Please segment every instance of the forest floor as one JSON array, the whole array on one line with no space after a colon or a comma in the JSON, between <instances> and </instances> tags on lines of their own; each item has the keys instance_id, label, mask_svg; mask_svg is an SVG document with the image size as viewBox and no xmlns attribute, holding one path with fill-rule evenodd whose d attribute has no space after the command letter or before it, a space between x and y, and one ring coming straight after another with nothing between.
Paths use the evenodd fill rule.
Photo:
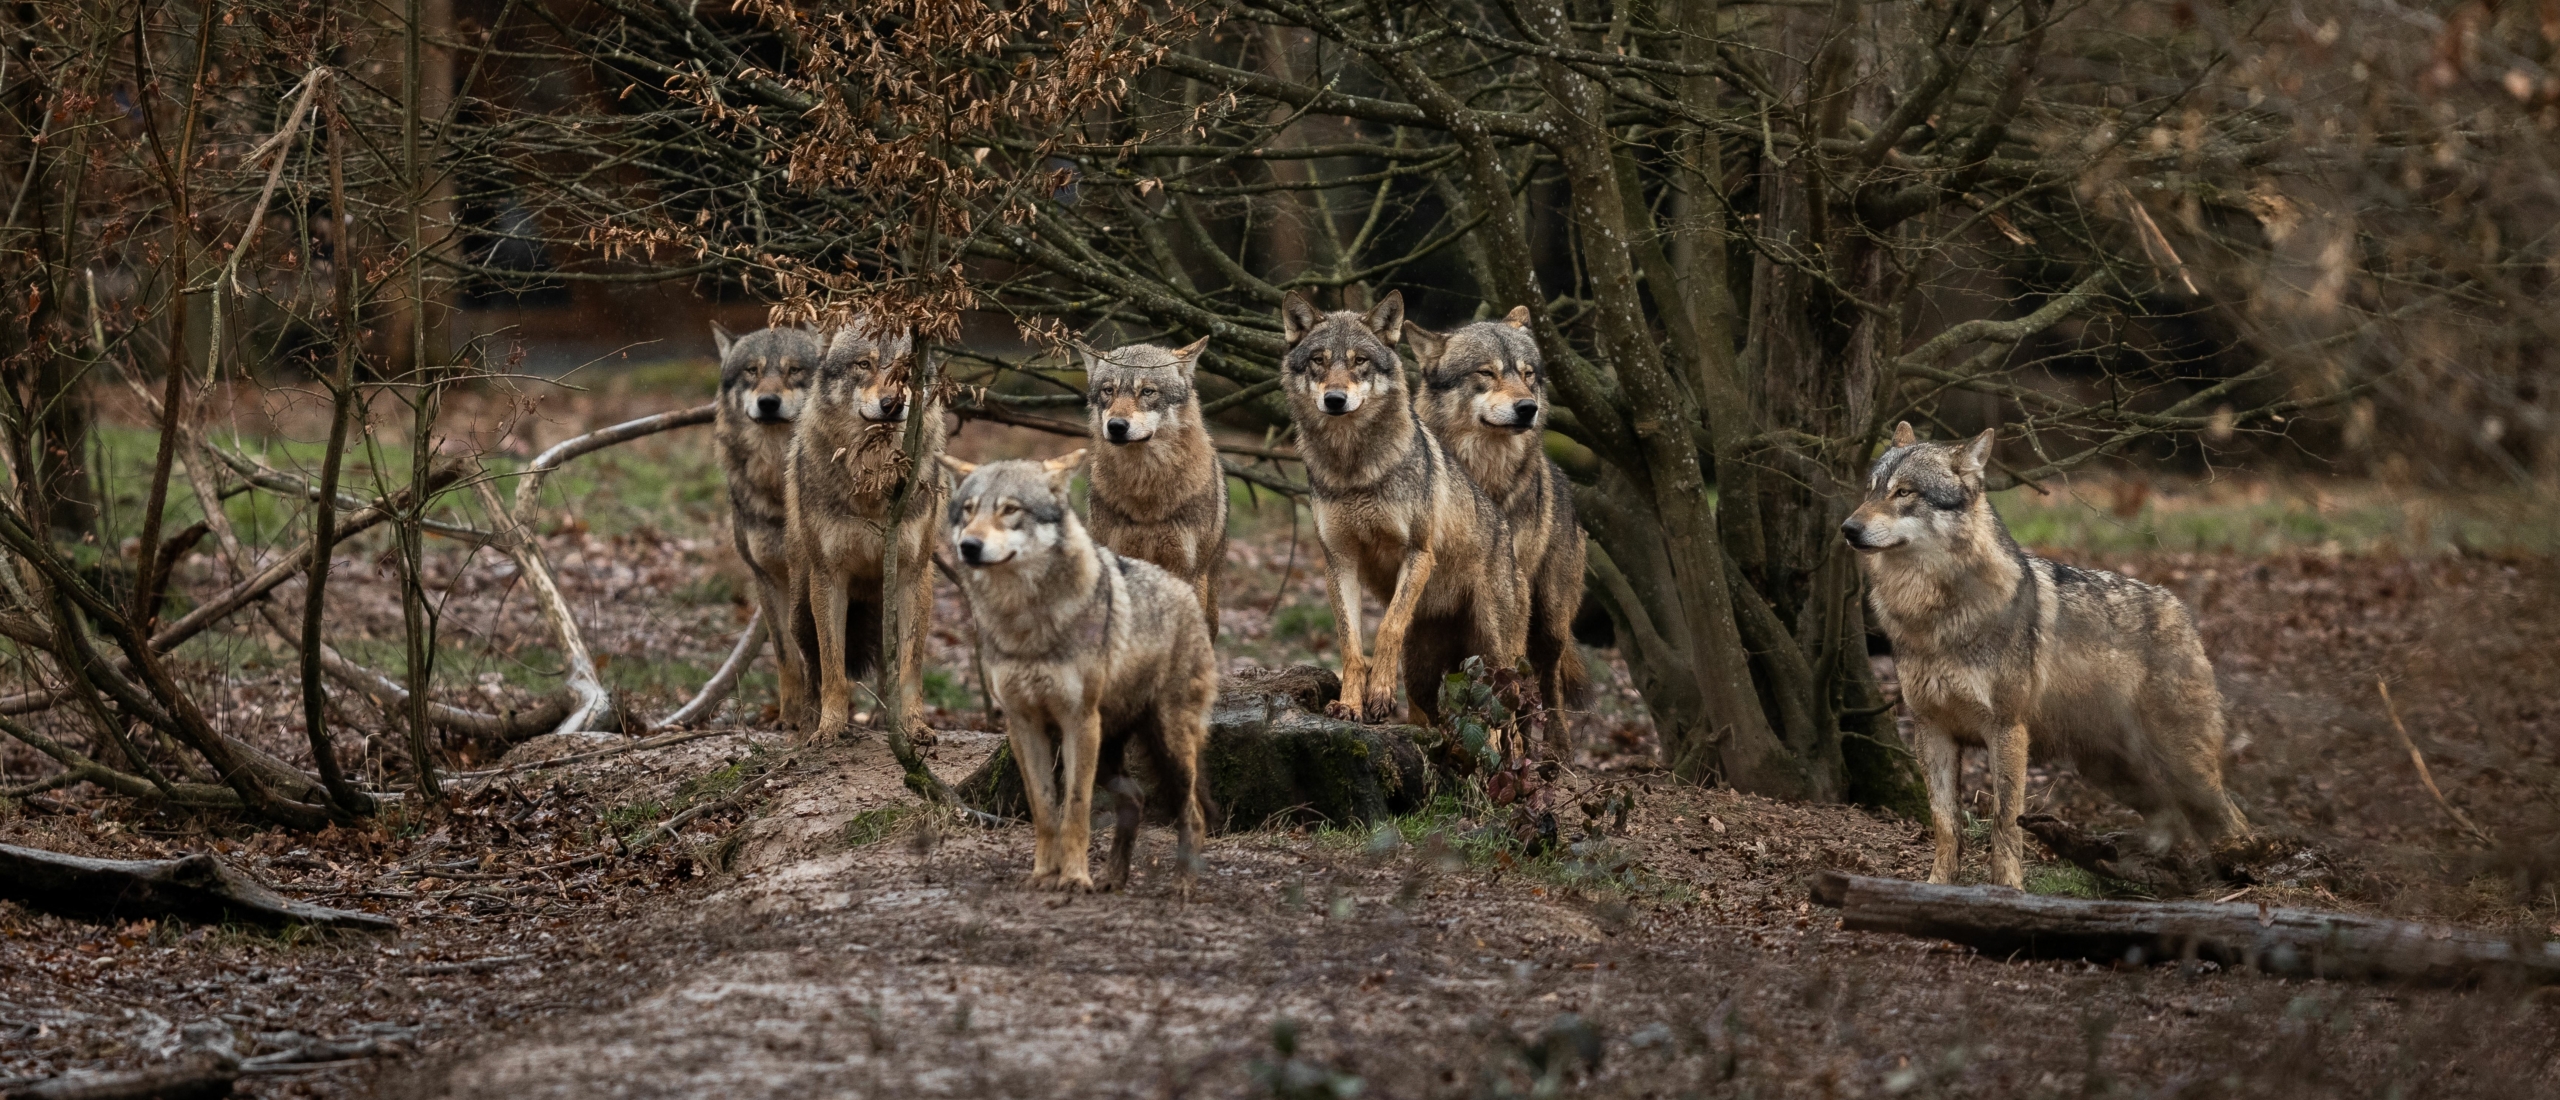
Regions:
<instances>
[{"instance_id":1,"label":"forest floor","mask_svg":"<svg viewBox=\"0 0 2560 1100\"><path fill-rule=\"evenodd\" d=\"M1213 838L1196 885L1176 888L1163 831L1149 830L1132 890L1068 898L1027 893L1028 830L972 826L916 803L877 738L801 747L770 727L770 676L757 675L698 739L552 766L541 760L633 744L601 734L448 748L443 808L398 810L369 827L300 835L160 812L78 788L0 804L0 841L117 857L213 849L298 898L396 917L396 936L314 935L167 923L83 924L0 903L0 1085L72 1070L145 1066L170 1057L186 1024L221 1021L244 1055L340 1037L375 1037L382 1055L276 1068L239 1083L256 1096L1529 1096L2534 1096L2560 1091L2560 997L2505 988L2441 991L2274 979L2201 967L2116 968L1996 959L1928 941L1843 932L1805 893L1819 869L1918 877L1929 847L1917 826L1848 807L1780 803L1668 778L1621 668L1595 648L1602 698L1577 723L1562 851L1528 860L1472 840L1477 814L1459 797L1383 827L1246 829ZM2232 709L2231 788L2261 832L2319 854L2316 872L2250 898L2560 936L2560 565L2490 548L2439 507L2418 520L2355 518L2388 491L2143 487L2011 508L2059 556L2169 585L2196 608ZM690 692L745 623L743 589L718 524L718 479L699 437L647 440L566 473L541 523L547 551L629 708L658 714ZM1313 531L1268 497L1240 502L1221 652L1234 665L1332 661ZM452 591L440 670L458 700L515 697L551 676L557 657L504 560L440 549L429 580ZM180 651L221 723L292 760L301 737L289 648L242 621ZM956 780L995 745L979 713L965 611L944 587L931 646L936 771ZM399 618L392 577L352 544L330 619L349 654L395 668ZM389 723L352 702L339 737L378 789L408 784ZM2036 804L2094 829L2131 819L2066 771L2037 770ZM650 403L599 399L489 436L520 451ZM2428 796L2380 703L2379 677L2445 793L2491 840L2477 841ZM973 427L954 446L981 456L1055 450L1054 441ZM2068 867L2038 864L2030 888L2084 894L2098 884ZM43 764L0 748L0 785L42 774ZM181 573L200 592L226 575L207 551ZM1632 797L1624 823L1569 807ZM708 805L665 839L658 824Z\"/></svg>"}]
</instances>

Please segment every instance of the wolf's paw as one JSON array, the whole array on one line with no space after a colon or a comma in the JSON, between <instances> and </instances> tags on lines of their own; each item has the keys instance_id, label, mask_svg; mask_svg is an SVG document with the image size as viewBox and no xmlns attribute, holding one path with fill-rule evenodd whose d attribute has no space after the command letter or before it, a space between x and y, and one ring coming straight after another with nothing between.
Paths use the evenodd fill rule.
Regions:
<instances>
[{"instance_id":1,"label":"wolf's paw","mask_svg":"<svg viewBox=\"0 0 2560 1100\"><path fill-rule=\"evenodd\" d=\"M1373 724L1391 722L1397 714L1393 691L1391 687L1383 690L1373 688L1368 692L1364 701L1362 722Z\"/></svg>"},{"instance_id":2,"label":"wolf's paw","mask_svg":"<svg viewBox=\"0 0 2560 1100\"><path fill-rule=\"evenodd\" d=\"M1058 874L1044 880L1035 881L1035 888L1046 892L1071 893L1087 893L1095 890L1095 885L1088 873L1082 872Z\"/></svg>"},{"instance_id":3,"label":"wolf's paw","mask_svg":"<svg viewBox=\"0 0 2560 1100\"><path fill-rule=\"evenodd\" d=\"M930 727L916 725L906 729L906 735L910 744L917 749L933 748L939 744L938 733Z\"/></svg>"},{"instance_id":4,"label":"wolf's paw","mask_svg":"<svg viewBox=\"0 0 2560 1100\"><path fill-rule=\"evenodd\" d=\"M1341 700L1335 700L1325 704L1325 715L1329 718L1344 721L1356 722L1361 721L1361 713L1359 707Z\"/></svg>"}]
</instances>

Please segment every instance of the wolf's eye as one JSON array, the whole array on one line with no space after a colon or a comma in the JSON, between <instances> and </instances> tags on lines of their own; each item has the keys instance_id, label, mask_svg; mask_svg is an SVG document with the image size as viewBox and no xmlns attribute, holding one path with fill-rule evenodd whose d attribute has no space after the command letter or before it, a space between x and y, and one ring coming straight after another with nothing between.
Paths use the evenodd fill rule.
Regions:
<instances>
[{"instance_id":1,"label":"wolf's eye","mask_svg":"<svg viewBox=\"0 0 2560 1100\"><path fill-rule=\"evenodd\" d=\"M1474 372L1476 377L1488 381L1496 380L1498 376L1495 371L1489 368L1483 368Z\"/></svg>"},{"instance_id":2,"label":"wolf's eye","mask_svg":"<svg viewBox=\"0 0 2560 1100\"><path fill-rule=\"evenodd\" d=\"M997 512L999 516L1009 517L1019 512L1020 508L1017 504L1011 501L1007 501L998 506Z\"/></svg>"},{"instance_id":3,"label":"wolf's eye","mask_svg":"<svg viewBox=\"0 0 2560 1100\"><path fill-rule=\"evenodd\" d=\"M1891 499L1904 499L1916 496L1916 492L1912 489L1906 486L1894 489L1890 495Z\"/></svg>"},{"instance_id":4,"label":"wolf's eye","mask_svg":"<svg viewBox=\"0 0 2560 1100\"><path fill-rule=\"evenodd\" d=\"M1352 352L1349 358L1353 366L1363 366L1369 363L1370 358L1366 353L1360 352Z\"/></svg>"},{"instance_id":5,"label":"wolf's eye","mask_svg":"<svg viewBox=\"0 0 2560 1100\"><path fill-rule=\"evenodd\" d=\"M1154 398L1160 393L1159 389L1155 387L1144 387L1139 392L1140 396L1146 398Z\"/></svg>"}]
</instances>

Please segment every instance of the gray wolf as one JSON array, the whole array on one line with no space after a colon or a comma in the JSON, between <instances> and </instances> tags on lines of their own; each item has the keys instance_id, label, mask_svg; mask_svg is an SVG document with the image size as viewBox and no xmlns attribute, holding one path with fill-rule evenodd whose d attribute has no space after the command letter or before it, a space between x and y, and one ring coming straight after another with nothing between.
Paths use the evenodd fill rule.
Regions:
<instances>
[{"instance_id":1,"label":"gray wolf","mask_svg":"<svg viewBox=\"0 0 2560 1100\"><path fill-rule=\"evenodd\" d=\"M1142 794L1121 769L1132 740L1146 751L1163 800L1178 808L1176 867L1188 883L1205 825L1198 767L1217 687L1216 662L1195 594L1183 580L1148 562L1097 545L1069 505L1069 479L1086 454L1082 450L1044 462L1015 460L977 466L943 455L943 463L962 477L947 506L948 536L962 565L961 584L985 645L988 678L1005 716L1009 741L1030 802L1036 839L1031 885L1037 890L1093 890L1088 858L1093 793L1098 779L1117 795L1117 828L1102 888L1124 886L1142 815Z\"/></svg>"},{"instance_id":2,"label":"gray wolf","mask_svg":"<svg viewBox=\"0 0 2560 1100\"><path fill-rule=\"evenodd\" d=\"M1406 320L1402 334L1415 351L1422 384L1419 402L1422 420L1477 486L1495 502L1509 531L1514 562L1528 579L1527 654L1546 706L1559 709L1584 701L1588 677L1570 630L1582 601L1585 549L1566 476L1545 454L1543 444L1547 410L1540 352L1530 331L1527 307L1515 307L1502 321L1470 324L1442 337ZM1564 722L1547 723L1551 750L1568 748Z\"/></svg>"},{"instance_id":3,"label":"gray wolf","mask_svg":"<svg viewBox=\"0 0 2560 1100\"><path fill-rule=\"evenodd\" d=\"M1088 468L1091 536L1117 553L1156 564L1196 589L1213 643L1219 627L1216 581L1227 543L1228 499L1225 475L1201 414L1193 378L1207 338L1178 350L1136 344L1098 355L1085 352L1090 426L1094 445Z\"/></svg>"},{"instance_id":4,"label":"gray wolf","mask_svg":"<svg viewBox=\"0 0 2560 1100\"><path fill-rule=\"evenodd\" d=\"M797 607L793 636L818 685L817 736L840 737L851 724L852 680L880 663L883 689L902 693L903 714L921 715L921 628L930 606L931 555L942 478L928 475L902 521L891 531L890 514L895 494L906 475L902 435L910 416L923 416L929 453L938 453L946 429L939 404L913 395L908 384L914 353L910 334L859 327L835 333L820 364L814 386L790 439L786 466L786 514ZM892 660L878 661L882 617L891 599L900 600L902 621L913 625ZM884 558L891 536L898 540L903 573L899 592L884 592Z\"/></svg>"},{"instance_id":5,"label":"gray wolf","mask_svg":"<svg viewBox=\"0 0 2560 1100\"><path fill-rule=\"evenodd\" d=\"M1867 497L1842 525L1867 578L1876 619L1892 643L1905 701L1914 717L1936 841L1931 883L1953 882L1961 852L1958 812L1959 753L1966 744L1986 747L1992 766L1992 873L1995 883L2020 888L2026 769L2032 757L2066 759L2095 784L2143 814L2158 848L2189 837L2206 844L2249 829L2222 787L2224 716L2216 681L2190 614L2170 592L2116 574L2066 565L2031 555L2018 546L1984 495L1983 475L1995 432L1954 444L1920 442L1905 422L1870 471Z\"/></svg>"},{"instance_id":6,"label":"gray wolf","mask_svg":"<svg viewBox=\"0 0 2560 1100\"><path fill-rule=\"evenodd\" d=\"M1516 666L1525 644L1527 592L1500 511L1454 461L1416 412L1394 344L1404 315L1400 292L1390 292L1370 311L1319 312L1303 294L1284 297L1283 389L1310 484L1317 535L1327 554L1327 587L1343 657L1341 698L1328 709L1338 717L1377 722L1390 717L1400 679L1411 684L1411 704L1427 719L1435 713L1439 680L1466 656L1483 656L1491 668ZM1372 649L1363 653L1361 630L1363 588L1386 601Z\"/></svg>"},{"instance_id":7,"label":"gray wolf","mask_svg":"<svg viewBox=\"0 0 2560 1100\"><path fill-rule=\"evenodd\" d=\"M787 537L785 468L792 429L803 410L827 342L815 332L796 328L765 328L736 338L715 324L712 329L721 365L715 437L732 507L732 537L738 553L750 570L767 636L775 640L780 709L788 722L805 723L810 703L805 667L791 638L793 576Z\"/></svg>"}]
</instances>

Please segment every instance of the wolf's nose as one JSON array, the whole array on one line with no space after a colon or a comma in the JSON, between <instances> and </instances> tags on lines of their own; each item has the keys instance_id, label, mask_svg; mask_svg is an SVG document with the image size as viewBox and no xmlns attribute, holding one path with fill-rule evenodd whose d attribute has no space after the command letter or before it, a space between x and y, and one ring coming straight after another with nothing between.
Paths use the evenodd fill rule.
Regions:
<instances>
[{"instance_id":1,"label":"wolf's nose","mask_svg":"<svg viewBox=\"0 0 2560 1100\"><path fill-rule=\"evenodd\" d=\"M958 545L958 551L965 562L974 564L979 562L984 550L984 544L981 539L973 537L961 539Z\"/></svg>"},{"instance_id":2,"label":"wolf's nose","mask_svg":"<svg viewBox=\"0 0 2560 1100\"><path fill-rule=\"evenodd\" d=\"M878 403L883 416L889 418L896 418L899 414L903 407L904 401L901 396L892 395L882 397Z\"/></svg>"},{"instance_id":3,"label":"wolf's nose","mask_svg":"<svg viewBox=\"0 0 2560 1100\"><path fill-rule=\"evenodd\" d=\"M1114 442L1125 442L1129 429L1129 421L1123 418L1111 418L1106 421L1106 433L1109 439Z\"/></svg>"},{"instance_id":4,"label":"wolf's nose","mask_svg":"<svg viewBox=\"0 0 2560 1100\"><path fill-rule=\"evenodd\" d=\"M1526 426L1534 421L1539 411L1539 402L1532 400L1519 400L1513 405L1514 423L1518 425Z\"/></svg>"},{"instance_id":5,"label":"wolf's nose","mask_svg":"<svg viewBox=\"0 0 2560 1100\"><path fill-rule=\"evenodd\" d=\"M1844 538L1853 546L1862 544L1863 532L1863 527L1856 519L1849 519L1842 523L1841 528Z\"/></svg>"},{"instance_id":6,"label":"wolf's nose","mask_svg":"<svg viewBox=\"0 0 2560 1100\"><path fill-rule=\"evenodd\" d=\"M1347 392L1339 390L1332 390L1325 393L1322 398L1322 406L1325 411L1332 414L1340 414L1348 410L1349 398Z\"/></svg>"},{"instance_id":7,"label":"wolf's nose","mask_svg":"<svg viewBox=\"0 0 2560 1100\"><path fill-rule=\"evenodd\" d=\"M762 395L757 398L756 412L759 417L771 417L778 416L782 405L781 398L776 395Z\"/></svg>"}]
</instances>

